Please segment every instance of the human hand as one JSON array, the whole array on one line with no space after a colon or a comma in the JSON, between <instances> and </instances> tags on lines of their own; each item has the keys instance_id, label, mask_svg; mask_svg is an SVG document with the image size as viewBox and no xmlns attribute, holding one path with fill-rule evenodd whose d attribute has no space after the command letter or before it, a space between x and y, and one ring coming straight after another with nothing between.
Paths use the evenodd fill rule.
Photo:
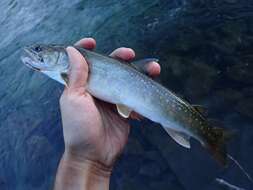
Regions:
<instances>
[{"instance_id":1,"label":"human hand","mask_svg":"<svg viewBox=\"0 0 253 190\"><path fill-rule=\"evenodd\" d=\"M115 106L111 104L101 101L93 97L86 90L88 74L88 65L85 59L77 50L72 47L68 47L67 50L70 62L69 84L65 89L61 97L60 102L62 118L63 130L65 145L65 155L70 158L78 162L87 162L92 165L96 165L96 167L105 171L110 172L117 157L119 156L127 142L130 126L126 119L122 118L115 110ZM116 58L126 61L131 61L135 56L134 50L127 48L119 48L112 52L110 56ZM149 62L144 68L150 76L156 76L160 74L160 67L158 63L154 62ZM91 50L95 48L96 44L95 40L90 38L85 38L76 43L75 45Z\"/></svg>"}]
</instances>

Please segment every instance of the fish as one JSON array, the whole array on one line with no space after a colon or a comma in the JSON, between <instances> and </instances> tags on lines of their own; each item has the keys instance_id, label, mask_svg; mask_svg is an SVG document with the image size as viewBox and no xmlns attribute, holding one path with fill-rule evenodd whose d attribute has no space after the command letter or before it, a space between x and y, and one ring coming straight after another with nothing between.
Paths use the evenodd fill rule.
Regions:
<instances>
[{"instance_id":1,"label":"fish","mask_svg":"<svg viewBox=\"0 0 253 190\"><path fill-rule=\"evenodd\" d=\"M215 159L225 167L227 164L227 154L226 147L227 141L231 138L232 134L230 130L212 125L205 113L205 109L198 105L192 105L173 92L151 78L137 66L142 65L152 60L159 61L152 58L144 59L134 62L126 62L101 54L79 47L75 47L85 58L88 62L89 72L87 87L87 91L93 96L99 99L112 104L116 104L118 112L123 118L128 118L131 112L134 111L154 122L161 125L172 139L182 146L189 149L191 147L190 140L192 138L200 142L202 146L209 150ZM68 56L66 50L67 46L51 44L37 44L26 46L21 57L22 62L27 66L46 75L64 85L68 85L68 75L70 67Z\"/></svg>"}]
</instances>

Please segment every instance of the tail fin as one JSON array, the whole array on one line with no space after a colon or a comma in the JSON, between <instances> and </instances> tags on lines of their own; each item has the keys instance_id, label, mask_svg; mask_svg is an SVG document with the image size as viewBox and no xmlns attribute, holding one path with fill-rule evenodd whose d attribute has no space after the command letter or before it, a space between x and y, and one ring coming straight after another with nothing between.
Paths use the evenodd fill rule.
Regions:
<instances>
[{"instance_id":1,"label":"tail fin","mask_svg":"<svg viewBox=\"0 0 253 190\"><path fill-rule=\"evenodd\" d=\"M227 166L227 159L228 161L227 154L226 145L227 141L231 139L234 135L234 131L227 130L223 128L215 127L209 127L209 130L207 131L206 138L206 145L208 149L212 154L215 159L220 162L223 166Z\"/></svg>"}]
</instances>

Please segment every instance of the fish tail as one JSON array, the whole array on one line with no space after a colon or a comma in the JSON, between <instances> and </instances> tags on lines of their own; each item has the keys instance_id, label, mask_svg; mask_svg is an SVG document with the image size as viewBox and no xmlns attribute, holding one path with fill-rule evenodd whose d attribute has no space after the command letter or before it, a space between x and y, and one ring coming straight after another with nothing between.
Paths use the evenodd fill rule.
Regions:
<instances>
[{"instance_id":1,"label":"fish tail","mask_svg":"<svg viewBox=\"0 0 253 190\"><path fill-rule=\"evenodd\" d=\"M226 147L227 141L229 141L234 135L234 131L233 131L218 127L209 127L208 133L204 136L206 136L205 141L206 139L206 143L205 144L208 149L216 160L224 166L227 166L228 157Z\"/></svg>"}]
</instances>

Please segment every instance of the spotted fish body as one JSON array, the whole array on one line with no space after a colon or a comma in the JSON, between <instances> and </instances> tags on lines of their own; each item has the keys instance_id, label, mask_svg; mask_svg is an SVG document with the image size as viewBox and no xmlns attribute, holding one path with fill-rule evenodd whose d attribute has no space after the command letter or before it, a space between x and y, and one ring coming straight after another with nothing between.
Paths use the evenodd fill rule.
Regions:
<instances>
[{"instance_id":1,"label":"spotted fish body","mask_svg":"<svg viewBox=\"0 0 253 190\"><path fill-rule=\"evenodd\" d=\"M169 90L139 71L135 65L130 63L124 63L118 60L81 48L77 48L86 59L89 64L89 74L87 91L95 97L104 101L118 105L119 113L126 117L130 114L123 115L127 112L134 111L155 122L161 124L171 137L183 147L190 148L189 138L192 137L198 140L202 145L210 150L213 154L222 164L226 164L226 158L225 141L228 136L226 132L221 128L214 127L210 125L204 115L197 109L184 100L179 97ZM67 77L69 67L68 58L64 47L52 45L37 45L26 48L22 59L25 64L34 69L40 71L61 83L65 84Z\"/></svg>"}]
</instances>

